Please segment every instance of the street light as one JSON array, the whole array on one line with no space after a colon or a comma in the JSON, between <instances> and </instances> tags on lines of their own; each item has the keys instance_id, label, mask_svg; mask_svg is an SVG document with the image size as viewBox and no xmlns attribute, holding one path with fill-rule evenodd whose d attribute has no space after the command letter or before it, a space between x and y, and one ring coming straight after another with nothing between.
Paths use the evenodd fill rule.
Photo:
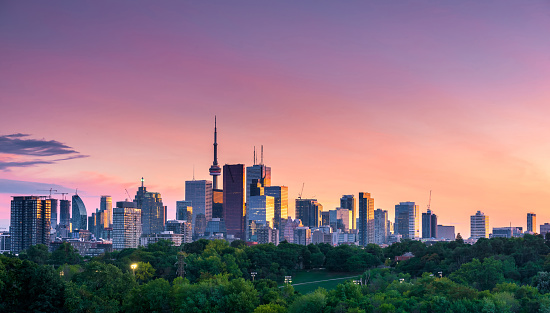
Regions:
<instances>
[{"instance_id":1,"label":"street light","mask_svg":"<svg viewBox=\"0 0 550 313\"><path fill-rule=\"evenodd\" d=\"M130 266L133 271L133 275L135 276L135 270L137 267L137 263L134 263L130 265Z\"/></svg>"},{"instance_id":2,"label":"street light","mask_svg":"<svg viewBox=\"0 0 550 313\"><path fill-rule=\"evenodd\" d=\"M360 285L361 284L361 280L353 280L353 283L356 285Z\"/></svg>"},{"instance_id":3,"label":"street light","mask_svg":"<svg viewBox=\"0 0 550 313\"><path fill-rule=\"evenodd\" d=\"M254 282L254 279L257 274L257 272L252 272L250 273L252 277L252 279Z\"/></svg>"},{"instance_id":4,"label":"street light","mask_svg":"<svg viewBox=\"0 0 550 313\"><path fill-rule=\"evenodd\" d=\"M287 285L292 283L292 276L285 276L285 284L287 284Z\"/></svg>"},{"instance_id":5,"label":"street light","mask_svg":"<svg viewBox=\"0 0 550 313\"><path fill-rule=\"evenodd\" d=\"M404 282L404 278L400 278L399 280L401 284L402 283Z\"/></svg>"},{"instance_id":6,"label":"street light","mask_svg":"<svg viewBox=\"0 0 550 313\"><path fill-rule=\"evenodd\" d=\"M438 273L440 277L441 279L442 277L442 271L439 271Z\"/></svg>"}]
</instances>

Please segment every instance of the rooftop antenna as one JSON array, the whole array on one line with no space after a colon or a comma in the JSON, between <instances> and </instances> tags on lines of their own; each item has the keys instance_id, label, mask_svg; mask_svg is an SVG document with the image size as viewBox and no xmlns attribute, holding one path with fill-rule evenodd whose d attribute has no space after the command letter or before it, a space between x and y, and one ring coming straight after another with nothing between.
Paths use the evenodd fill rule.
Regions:
<instances>
[{"instance_id":1,"label":"rooftop antenna","mask_svg":"<svg viewBox=\"0 0 550 313\"><path fill-rule=\"evenodd\" d=\"M78 188L76 188L75 193L75 195L78 195Z\"/></svg>"},{"instance_id":2,"label":"rooftop antenna","mask_svg":"<svg viewBox=\"0 0 550 313\"><path fill-rule=\"evenodd\" d=\"M432 190L430 190L429 202L427 206L427 210L430 211L431 201L431 196Z\"/></svg>"},{"instance_id":3,"label":"rooftop antenna","mask_svg":"<svg viewBox=\"0 0 550 313\"><path fill-rule=\"evenodd\" d=\"M263 145L261 145L261 163L259 164L263 165Z\"/></svg>"},{"instance_id":4,"label":"rooftop antenna","mask_svg":"<svg viewBox=\"0 0 550 313\"><path fill-rule=\"evenodd\" d=\"M193 182L195 179L195 167L193 163Z\"/></svg>"},{"instance_id":5,"label":"rooftop antenna","mask_svg":"<svg viewBox=\"0 0 550 313\"><path fill-rule=\"evenodd\" d=\"M142 176L141 181L141 186L143 189L144 185L144 179Z\"/></svg>"},{"instance_id":6,"label":"rooftop antenna","mask_svg":"<svg viewBox=\"0 0 550 313\"><path fill-rule=\"evenodd\" d=\"M256 156L255 145L254 148L254 159L253 160L255 166L256 164Z\"/></svg>"}]
</instances>

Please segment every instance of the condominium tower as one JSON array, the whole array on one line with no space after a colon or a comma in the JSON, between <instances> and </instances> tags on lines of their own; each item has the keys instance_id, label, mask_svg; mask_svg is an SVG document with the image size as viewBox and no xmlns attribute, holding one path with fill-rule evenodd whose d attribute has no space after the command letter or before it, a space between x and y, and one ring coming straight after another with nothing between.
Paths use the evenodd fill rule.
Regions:
<instances>
[{"instance_id":1,"label":"condominium tower","mask_svg":"<svg viewBox=\"0 0 550 313\"><path fill-rule=\"evenodd\" d=\"M359 245L364 246L370 243L375 243L374 218L374 198L371 197L370 193L360 192L359 195Z\"/></svg>"},{"instance_id":2,"label":"condominium tower","mask_svg":"<svg viewBox=\"0 0 550 313\"><path fill-rule=\"evenodd\" d=\"M11 244L10 250L13 254L17 254L33 245L42 244L49 246L50 238L51 200L35 196L14 196L11 202L10 228Z\"/></svg>"},{"instance_id":3,"label":"condominium tower","mask_svg":"<svg viewBox=\"0 0 550 313\"><path fill-rule=\"evenodd\" d=\"M476 214L471 216L471 238L474 239L485 238L489 238L489 216L487 216L482 212L477 210Z\"/></svg>"},{"instance_id":4,"label":"condominium tower","mask_svg":"<svg viewBox=\"0 0 550 313\"><path fill-rule=\"evenodd\" d=\"M395 219L394 230L395 234L400 235L405 239L416 239L420 238L420 213L418 205L415 204L415 202L401 202L397 205L395 205Z\"/></svg>"}]
</instances>

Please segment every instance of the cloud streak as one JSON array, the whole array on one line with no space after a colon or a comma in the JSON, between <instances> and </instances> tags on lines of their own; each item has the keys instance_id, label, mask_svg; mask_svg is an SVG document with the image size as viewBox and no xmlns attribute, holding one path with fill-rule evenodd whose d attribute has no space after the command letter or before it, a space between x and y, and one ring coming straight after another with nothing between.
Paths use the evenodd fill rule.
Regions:
<instances>
[{"instance_id":1,"label":"cloud streak","mask_svg":"<svg viewBox=\"0 0 550 313\"><path fill-rule=\"evenodd\" d=\"M6 157L2 160L0 157L0 170L7 170L14 167L27 167L44 164L53 164L62 161L90 157L87 155L83 155L71 147L56 140L34 139L28 138L28 134L18 133L0 136L0 156ZM13 160L10 155L29 156L40 157L28 160ZM63 156L65 157L54 159L46 159L55 156Z\"/></svg>"}]
</instances>

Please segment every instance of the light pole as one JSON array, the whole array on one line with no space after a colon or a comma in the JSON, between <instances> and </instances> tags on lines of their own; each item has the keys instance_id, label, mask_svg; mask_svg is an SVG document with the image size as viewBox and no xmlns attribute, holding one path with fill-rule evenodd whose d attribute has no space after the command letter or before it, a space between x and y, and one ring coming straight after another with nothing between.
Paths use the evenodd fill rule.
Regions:
<instances>
[{"instance_id":1,"label":"light pole","mask_svg":"<svg viewBox=\"0 0 550 313\"><path fill-rule=\"evenodd\" d=\"M361 281L359 280L353 280L353 283L356 285L360 285L361 283Z\"/></svg>"},{"instance_id":2,"label":"light pole","mask_svg":"<svg viewBox=\"0 0 550 313\"><path fill-rule=\"evenodd\" d=\"M257 272L252 272L250 273L253 281L254 281L254 279L257 274Z\"/></svg>"},{"instance_id":3,"label":"light pole","mask_svg":"<svg viewBox=\"0 0 550 313\"><path fill-rule=\"evenodd\" d=\"M137 263L134 263L130 265L131 268L133 272L134 277L135 275L135 270L137 267Z\"/></svg>"},{"instance_id":4,"label":"light pole","mask_svg":"<svg viewBox=\"0 0 550 313\"><path fill-rule=\"evenodd\" d=\"M441 279L442 277L442 271L439 271L438 273L440 277Z\"/></svg>"}]
</instances>

